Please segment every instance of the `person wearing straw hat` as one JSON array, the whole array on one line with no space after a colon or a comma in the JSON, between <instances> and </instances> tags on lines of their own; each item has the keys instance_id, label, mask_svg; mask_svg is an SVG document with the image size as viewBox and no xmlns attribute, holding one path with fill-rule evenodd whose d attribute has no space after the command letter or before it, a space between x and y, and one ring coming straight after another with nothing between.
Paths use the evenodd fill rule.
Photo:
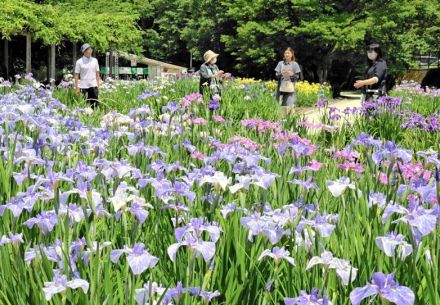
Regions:
<instances>
[{"instance_id":1,"label":"person wearing straw hat","mask_svg":"<svg viewBox=\"0 0 440 305\"><path fill-rule=\"evenodd\" d=\"M210 50L204 53L203 58L204 62L200 68L200 92L202 95L205 91L209 92L211 97L216 94L221 95L221 87L222 81L226 78L230 77L230 73L224 73L224 71L220 70L216 64L219 55Z\"/></svg>"},{"instance_id":2,"label":"person wearing straw hat","mask_svg":"<svg viewBox=\"0 0 440 305\"><path fill-rule=\"evenodd\" d=\"M75 91L78 96L81 92L89 103L90 103L93 109L98 105L98 93L100 81L99 66L98 62L96 58L92 57L93 50L90 44L86 43L81 46L80 50L83 55L81 58L76 61L75 70L75 76L74 81Z\"/></svg>"}]
</instances>

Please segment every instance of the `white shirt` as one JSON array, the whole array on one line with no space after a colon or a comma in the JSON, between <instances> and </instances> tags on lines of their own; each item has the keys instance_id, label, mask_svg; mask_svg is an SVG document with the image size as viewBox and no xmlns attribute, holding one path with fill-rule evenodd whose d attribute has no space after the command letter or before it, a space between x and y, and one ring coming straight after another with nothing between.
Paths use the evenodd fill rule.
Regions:
<instances>
[{"instance_id":1,"label":"white shirt","mask_svg":"<svg viewBox=\"0 0 440 305\"><path fill-rule=\"evenodd\" d=\"M96 73L99 72L99 65L97 59L93 57L88 58L84 56L77 60L75 67L75 73L80 75L79 88L84 89L93 87L97 87L97 80Z\"/></svg>"}]
</instances>

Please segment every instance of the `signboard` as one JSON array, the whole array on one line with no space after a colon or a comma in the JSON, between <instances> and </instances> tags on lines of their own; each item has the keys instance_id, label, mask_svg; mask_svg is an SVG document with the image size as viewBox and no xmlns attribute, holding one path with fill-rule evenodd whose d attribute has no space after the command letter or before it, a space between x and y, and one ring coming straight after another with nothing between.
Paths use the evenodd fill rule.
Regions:
<instances>
[{"instance_id":1,"label":"signboard","mask_svg":"<svg viewBox=\"0 0 440 305\"><path fill-rule=\"evenodd\" d=\"M119 67L119 74L131 74L131 68L129 67Z\"/></svg>"},{"instance_id":2,"label":"signboard","mask_svg":"<svg viewBox=\"0 0 440 305\"><path fill-rule=\"evenodd\" d=\"M137 68L137 75L148 75L148 67L144 68Z\"/></svg>"},{"instance_id":3,"label":"signboard","mask_svg":"<svg viewBox=\"0 0 440 305\"><path fill-rule=\"evenodd\" d=\"M112 72L114 73L112 74L119 74L136 76L137 75L148 75L149 71L149 67L138 68L140 67L120 67L116 68L114 67ZM100 69L100 73L104 75L108 75L109 73L109 68L107 67L101 66Z\"/></svg>"}]
</instances>

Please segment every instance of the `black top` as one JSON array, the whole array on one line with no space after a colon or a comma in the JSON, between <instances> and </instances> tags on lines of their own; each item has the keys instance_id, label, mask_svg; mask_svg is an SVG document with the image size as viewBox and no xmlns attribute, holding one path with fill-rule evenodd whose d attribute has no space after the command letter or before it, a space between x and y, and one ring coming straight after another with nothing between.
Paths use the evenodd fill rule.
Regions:
<instances>
[{"instance_id":1,"label":"black top","mask_svg":"<svg viewBox=\"0 0 440 305\"><path fill-rule=\"evenodd\" d=\"M386 91L386 87L387 69L387 65L385 60L381 58L382 59L379 59L369 67L366 71L365 79L369 79L373 77L377 77L379 80L377 83L367 87L366 89L376 90L378 89L383 93L387 92Z\"/></svg>"}]
</instances>

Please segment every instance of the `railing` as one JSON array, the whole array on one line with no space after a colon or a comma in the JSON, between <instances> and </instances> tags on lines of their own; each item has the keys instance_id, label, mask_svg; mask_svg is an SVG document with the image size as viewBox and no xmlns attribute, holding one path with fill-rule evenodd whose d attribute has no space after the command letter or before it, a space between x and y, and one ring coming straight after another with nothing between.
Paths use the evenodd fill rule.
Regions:
<instances>
[{"instance_id":1,"label":"railing","mask_svg":"<svg viewBox=\"0 0 440 305\"><path fill-rule=\"evenodd\" d=\"M414 59L419 62L419 67L421 68L425 68L429 69L434 68L440 68L440 51L438 52L430 52L427 54L414 54Z\"/></svg>"}]
</instances>

